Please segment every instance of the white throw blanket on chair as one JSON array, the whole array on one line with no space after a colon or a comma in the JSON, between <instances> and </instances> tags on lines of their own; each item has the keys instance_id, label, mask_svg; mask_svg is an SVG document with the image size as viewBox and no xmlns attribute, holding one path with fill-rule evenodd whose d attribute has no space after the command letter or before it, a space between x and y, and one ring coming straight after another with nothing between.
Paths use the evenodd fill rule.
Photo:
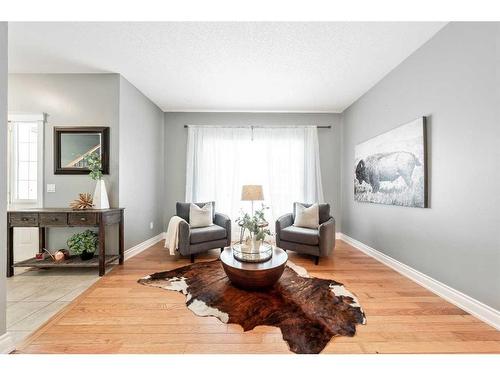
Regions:
<instances>
[{"instance_id":1,"label":"white throw blanket on chair","mask_svg":"<svg viewBox=\"0 0 500 375\"><path fill-rule=\"evenodd\" d=\"M169 249L170 255L175 255L175 251L178 249L179 237L179 228L181 222L187 222L179 216L173 216L170 220L168 225L165 243L164 247Z\"/></svg>"}]
</instances>

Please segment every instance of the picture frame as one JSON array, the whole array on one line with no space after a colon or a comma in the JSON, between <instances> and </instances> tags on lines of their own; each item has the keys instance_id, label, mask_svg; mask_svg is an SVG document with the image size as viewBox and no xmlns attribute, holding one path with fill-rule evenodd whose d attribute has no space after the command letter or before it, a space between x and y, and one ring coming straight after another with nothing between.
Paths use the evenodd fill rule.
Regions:
<instances>
[{"instance_id":1,"label":"picture frame","mask_svg":"<svg viewBox=\"0 0 500 375\"><path fill-rule=\"evenodd\" d=\"M354 200L360 202L383 204L419 208L429 208L428 194L427 147L427 118L423 116L378 135L355 146L354 165Z\"/></svg>"},{"instance_id":2,"label":"picture frame","mask_svg":"<svg viewBox=\"0 0 500 375\"><path fill-rule=\"evenodd\" d=\"M59 175L72 175L87 174L91 171L86 167L85 156L97 151L101 155L102 169L102 174L109 174L109 127L89 126L65 126L63 127L54 127L54 137L53 141L54 157L54 174Z\"/></svg>"}]
</instances>

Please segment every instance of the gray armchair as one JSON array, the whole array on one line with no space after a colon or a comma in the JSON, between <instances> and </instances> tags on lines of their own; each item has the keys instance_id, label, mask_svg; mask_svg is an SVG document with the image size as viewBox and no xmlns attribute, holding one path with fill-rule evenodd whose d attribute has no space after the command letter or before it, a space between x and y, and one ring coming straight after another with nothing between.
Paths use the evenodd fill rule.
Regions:
<instances>
[{"instance_id":1,"label":"gray armchair","mask_svg":"<svg viewBox=\"0 0 500 375\"><path fill-rule=\"evenodd\" d=\"M190 256L192 264L196 254L216 248L220 248L222 252L225 247L230 245L231 233L231 219L226 215L215 212L215 202L212 202L213 212L213 225L207 227L191 228L189 224L189 211L190 203L176 202L176 215L187 221L180 223L178 249L181 255ZM206 203L194 203L200 207Z\"/></svg>"},{"instance_id":2,"label":"gray armchair","mask_svg":"<svg viewBox=\"0 0 500 375\"><path fill-rule=\"evenodd\" d=\"M294 203L293 213L286 214L278 218L276 222L276 245L285 250L290 250L314 256L316 266L319 262L319 258L328 256L335 246L335 220L330 214L330 204L319 204L319 225L318 229L314 229L298 227L293 226L295 215L297 202ZM301 204L308 208L312 204Z\"/></svg>"}]
</instances>

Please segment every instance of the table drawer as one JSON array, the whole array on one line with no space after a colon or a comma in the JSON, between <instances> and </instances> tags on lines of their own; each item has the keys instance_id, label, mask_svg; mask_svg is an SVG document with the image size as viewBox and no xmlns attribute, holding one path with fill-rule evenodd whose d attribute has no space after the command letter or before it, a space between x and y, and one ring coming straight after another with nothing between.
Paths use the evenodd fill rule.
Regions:
<instances>
[{"instance_id":1,"label":"table drawer","mask_svg":"<svg viewBox=\"0 0 500 375\"><path fill-rule=\"evenodd\" d=\"M80 213L69 213L68 216L68 224L74 226L79 226L96 225L97 223L97 214L95 213L88 213L82 212Z\"/></svg>"},{"instance_id":2,"label":"table drawer","mask_svg":"<svg viewBox=\"0 0 500 375\"><path fill-rule=\"evenodd\" d=\"M65 213L41 213L40 212L39 217L40 226L66 226L67 224L67 214Z\"/></svg>"},{"instance_id":3,"label":"table drawer","mask_svg":"<svg viewBox=\"0 0 500 375\"><path fill-rule=\"evenodd\" d=\"M34 227L38 226L38 214L36 213L10 213L9 216L9 222L11 226L19 226Z\"/></svg>"}]
</instances>

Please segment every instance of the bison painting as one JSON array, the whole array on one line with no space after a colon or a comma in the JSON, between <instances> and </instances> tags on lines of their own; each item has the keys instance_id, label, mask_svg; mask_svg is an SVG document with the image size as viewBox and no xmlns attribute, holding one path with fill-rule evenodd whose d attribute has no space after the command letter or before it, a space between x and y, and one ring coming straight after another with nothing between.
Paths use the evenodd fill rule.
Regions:
<instances>
[{"instance_id":1,"label":"bison painting","mask_svg":"<svg viewBox=\"0 0 500 375\"><path fill-rule=\"evenodd\" d=\"M415 166L420 166L421 164L416 156L409 152L394 152L390 153L383 153L372 155L363 160L359 161L356 168L356 178L360 184L364 181L371 185L373 193L379 191L381 181L388 181L392 182L401 177L409 188L413 185L412 176Z\"/></svg>"},{"instance_id":2,"label":"bison painting","mask_svg":"<svg viewBox=\"0 0 500 375\"><path fill-rule=\"evenodd\" d=\"M355 163L354 196L357 201L417 207L427 207L426 164L425 154L426 150L425 138L425 118L421 118L371 139L356 146L355 151Z\"/></svg>"}]
</instances>

